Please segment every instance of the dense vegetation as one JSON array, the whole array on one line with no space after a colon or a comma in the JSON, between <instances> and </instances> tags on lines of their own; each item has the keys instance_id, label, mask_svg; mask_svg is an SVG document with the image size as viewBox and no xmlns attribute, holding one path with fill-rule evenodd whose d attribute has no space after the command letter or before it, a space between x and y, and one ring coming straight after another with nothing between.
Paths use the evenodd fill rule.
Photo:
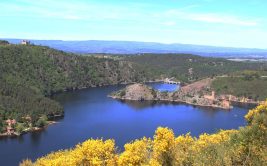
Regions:
<instances>
[{"instance_id":1,"label":"dense vegetation","mask_svg":"<svg viewBox=\"0 0 267 166\"><path fill-rule=\"evenodd\" d=\"M238 71L247 70L262 70L267 69L267 64L263 62L251 63L253 62L238 62L230 61L225 59L217 58L209 58L188 54L141 54L143 55L126 57L126 60L140 64L150 69L153 74L162 75L166 75L170 77L174 77L183 82L190 82L209 77L218 75L227 74ZM191 74L189 71L191 68Z\"/></svg>"},{"instance_id":2,"label":"dense vegetation","mask_svg":"<svg viewBox=\"0 0 267 166\"><path fill-rule=\"evenodd\" d=\"M26 128L37 126L37 127L41 127L47 122L42 122L42 116L46 116L50 119L55 116L63 114L63 110L61 106L56 102L37 93L31 89L17 84L9 84L5 82L1 81L0 84L0 123L3 125L0 125L0 131L3 132L5 125L4 120L11 119L15 119L21 127Z\"/></svg>"},{"instance_id":3,"label":"dense vegetation","mask_svg":"<svg viewBox=\"0 0 267 166\"><path fill-rule=\"evenodd\" d=\"M98 139L96 140L90 139L78 145L72 149L54 152L44 157L40 158L35 162L28 160L23 161L20 165L23 166L48 166L52 165L63 166L86 165L95 166L110 165L108 166L116 165L120 166L129 165L135 166L136 165L166 166L173 165L202 165L219 166L224 165L228 166L233 165L267 165L267 160L266 156L267 152L267 100L266 102L251 110L248 113L245 117L248 124L246 127L242 127L238 130L231 130L219 131L218 133L209 135L205 134L200 135L199 138L195 138L187 134L176 137L171 129L159 127L156 131L153 139L147 138L143 138L124 145L125 150L120 154L116 149L114 140L106 140Z\"/></svg>"},{"instance_id":4,"label":"dense vegetation","mask_svg":"<svg viewBox=\"0 0 267 166\"><path fill-rule=\"evenodd\" d=\"M219 94L230 94L234 95L238 97L244 97L255 100L256 101L260 100L262 101L266 99L267 97L267 71L250 71L249 70L245 71L232 73L231 75L216 78L216 79L212 84L212 88Z\"/></svg>"},{"instance_id":5,"label":"dense vegetation","mask_svg":"<svg viewBox=\"0 0 267 166\"><path fill-rule=\"evenodd\" d=\"M136 81L144 81L147 77L141 68L128 62L104 58L88 57L71 54L69 54L46 47L29 45L11 45L4 41L0 42L0 134L5 128L5 124L4 120L11 119L15 119L19 122L17 125L28 127L39 126L42 119L49 119L55 115L62 115L63 113L62 107L57 103L47 98L49 96L56 92L58 92L92 86L98 86L110 84L124 83ZM45 116L47 118L41 118Z\"/></svg>"},{"instance_id":6,"label":"dense vegetation","mask_svg":"<svg viewBox=\"0 0 267 166\"><path fill-rule=\"evenodd\" d=\"M117 56L113 55L101 56L84 56L67 53L46 47L30 45L14 45L4 41L0 41L0 134L6 127L5 119L14 119L18 122L15 128L20 128L29 128L37 126L44 126L46 119L50 119L55 116L63 115L63 109L58 103L48 98L51 95L58 92L83 88L87 87L134 82L140 82L168 77L174 77L184 82L188 82L207 77L248 69L260 70L264 71L267 63L257 63L233 62L222 59L210 58L206 58L198 56L181 54L152 55L148 54L132 56Z\"/></svg>"}]
</instances>

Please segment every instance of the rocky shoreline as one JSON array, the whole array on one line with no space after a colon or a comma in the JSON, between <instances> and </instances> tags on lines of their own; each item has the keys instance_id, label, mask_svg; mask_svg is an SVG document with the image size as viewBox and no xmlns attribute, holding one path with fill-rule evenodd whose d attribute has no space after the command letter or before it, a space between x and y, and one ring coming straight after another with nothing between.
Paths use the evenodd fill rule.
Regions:
<instances>
[{"instance_id":1,"label":"rocky shoreline","mask_svg":"<svg viewBox=\"0 0 267 166\"><path fill-rule=\"evenodd\" d=\"M11 125L14 126L18 123L14 120L10 120L10 119L6 121L10 121L12 122L13 121L15 122L11 124L9 123L11 122L8 122L7 127L7 128L6 132L2 133L0 133L0 138L9 137L18 137L22 135L30 132L34 132L42 130L46 128L51 125L58 123L58 122L54 120L50 120L46 121L46 124L44 126L40 127L31 127L25 128L20 132L15 131L15 128L13 127L11 127ZM51 118L53 119L60 118L64 116L64 114L60 115L55 115ZM31 126L31 125L32 124L28 125Z\"/></svg>"},{"instance_id":2,"label":"rocky shoreline","mask_svg":"<svg viewBox=\"0 0 267 166\"><path fill-rule=\"evenodd\" d=\"M206 95L200 95L200 91L204 89L212 80L202 80L203 85L199 86L201 84L198 84L198 89L197 90L196 86L191 84L181 88L180 90L173 92L161 92L154 89L146 85L137 83L135 84L129 85L124 89L120 90L109 95L109 97L116 99L125 100L130 100L141 101L145 100L150 101L162 101L177 102L184 103L197 106L206 107L218 108L225 109L229 109L233 108L229 101L225 100L220 100L211 95L212 96Z\"/></svg>"},{"instance_id":3,"label":"rocky shoreline","mask_svg":"<svg viewBox=\"0 0 267 166\"><path fill-rule=\"evenodd\" d=\"M0 138L7 137L17 137L30 132L34 132L42 130L53 124L59 123L55 121L48 121L46 125L42 127L36 127L28 128L24 129L21 133L15 132L11 134L7 133L2 133L0 134Z\"/></svg>"},{"instance_id":4,"label":"rocky shoreline","mask_svg":"<svg viewBox=\"0 0 267 166\"><path fill-rule=\"evenodd\" d=\"M228 107L225 107L217 105L211 105L199 104L186 101L180 100L174 100L162 99L158 100L160 99L147 100L143 100L129 99L117 97L112 95L108 95L108 97L118 100L129 101L158 101L169 102L182 103L195 106L204 107L215 108L226 109L228 110L232 108L232 106Z\"/></svg>"}]
</instances>

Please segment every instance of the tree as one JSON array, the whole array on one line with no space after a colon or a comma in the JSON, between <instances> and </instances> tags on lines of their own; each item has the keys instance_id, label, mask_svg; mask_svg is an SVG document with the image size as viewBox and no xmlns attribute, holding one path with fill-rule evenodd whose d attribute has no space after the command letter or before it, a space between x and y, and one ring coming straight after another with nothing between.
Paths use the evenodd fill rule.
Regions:
<instances>
[{"instance_id":1,"label":"tree","mask_svg":"<svg viewBox=\"0 0 267 166\"><path fill-rule=\"evenodd\" d=\"M17 123L15 127L15 131L19 134L21 134L25 128L24 126L25 125L21 123Z\"/></svg>"},{"instance_id":2,"label":"tree","mask_svg":"<svg viewBox=\"0 0 267 166\"><path fill-rule=\"evenodd\" d=\"M2 117L0 117L0 133L1 133L5 130L5 126L4 121Z\"/></svg>"},{"instance_id":3,"label":"tree","mask_svg":"<svg viewBox=\"0 0 267 166\"><path fill-rule=\"evenodd\" d=\"M40 127L45 127L43 126L47 125L47 116L43 115L43 116L39 118L35 124L35 126Z\"/></svg>"}]
</instances>

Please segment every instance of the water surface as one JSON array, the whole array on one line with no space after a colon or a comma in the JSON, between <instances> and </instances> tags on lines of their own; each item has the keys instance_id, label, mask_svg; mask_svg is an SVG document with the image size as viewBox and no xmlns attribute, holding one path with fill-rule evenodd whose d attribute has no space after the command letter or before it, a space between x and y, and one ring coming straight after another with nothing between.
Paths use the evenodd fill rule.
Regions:
<instances>
[{"instance_id":1,"label":"water surface","mask_svg":"<svg viewBox=\"0 0 267 166\"><path fill-rule=\"evenodd\" d=\"M50 126L42 132L37 132L26 134L18 138L6 138L0 140L0 165L8 166L11 165L17 165L22 159L29 158L34 160L52 151L69 148L90 138L100 138L107 139L111 138L115 139L117 146L122 150L124 144L134 139L140 138L144 136L151 137L158 126L162 126L172 128L176 135L183 134L190 132L194 137L204 132L213 133L221 129L236 129L240 126L245 125L244 115L247 113L247 108L235 107L230 111L218 109L210 109L190 106L190 105L170 103L142 102L123 102L106 97L113 91L120 89L125 86L109 86L104 87L91 88L72 92L68 92L56 95L53 98L61 103L64 107L65 113L65 117L56 124ZM152 86L156 88L160 88L164 89L168 86L167 90L171 91L176 88L176 85L162 85L158 83L153 83Z\"/></svg>"},{"instance_id":2,"label":"water surface","mask_svg":"<svg viewBox=\"0 0 267 166\"><path fill-rule=\"evenodd\" d=\"M180 87L179 85L174 84L160 83L148 83L149 86L153 87L153 88L158 90L162 92L164 91L171 92L178 90Z\"/></svg>"}]
</instances>

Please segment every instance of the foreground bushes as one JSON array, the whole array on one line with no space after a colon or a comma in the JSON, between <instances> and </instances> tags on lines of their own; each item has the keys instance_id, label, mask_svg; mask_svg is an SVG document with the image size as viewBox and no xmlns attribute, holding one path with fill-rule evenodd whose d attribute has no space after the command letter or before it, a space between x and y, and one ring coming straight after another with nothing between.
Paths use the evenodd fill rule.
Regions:
<instances>
[{"instance_id":1,"label":"foreground bushes","mask_svg":"<svg viewBox=\"0 0 267 166\"><path fill-rule=\"evenodd\" d=\"M116 149L114 140L108 140L104 141L100 139L94 140L90 139L72 149L52 153L39 159L33 163L29 160L24 160L20 166L64 166L73 165L96 166L109 165L113 166L117 165L122 166L128 165L132 166L139 165L150 165L154 166L161 165L210 165L214 166L229 165L267 165L267 100L266 102L252 110L245 116L249 124L245 127L242 127L238 130L223 130L215 134L202 134L197 138L190 136L190 134L183 135L176 137L171 129L159 127L156 131L153 139L147 138L143 138L124 145L125 149L122 153L118 153Z\"/></svg>"}]
</instances>

